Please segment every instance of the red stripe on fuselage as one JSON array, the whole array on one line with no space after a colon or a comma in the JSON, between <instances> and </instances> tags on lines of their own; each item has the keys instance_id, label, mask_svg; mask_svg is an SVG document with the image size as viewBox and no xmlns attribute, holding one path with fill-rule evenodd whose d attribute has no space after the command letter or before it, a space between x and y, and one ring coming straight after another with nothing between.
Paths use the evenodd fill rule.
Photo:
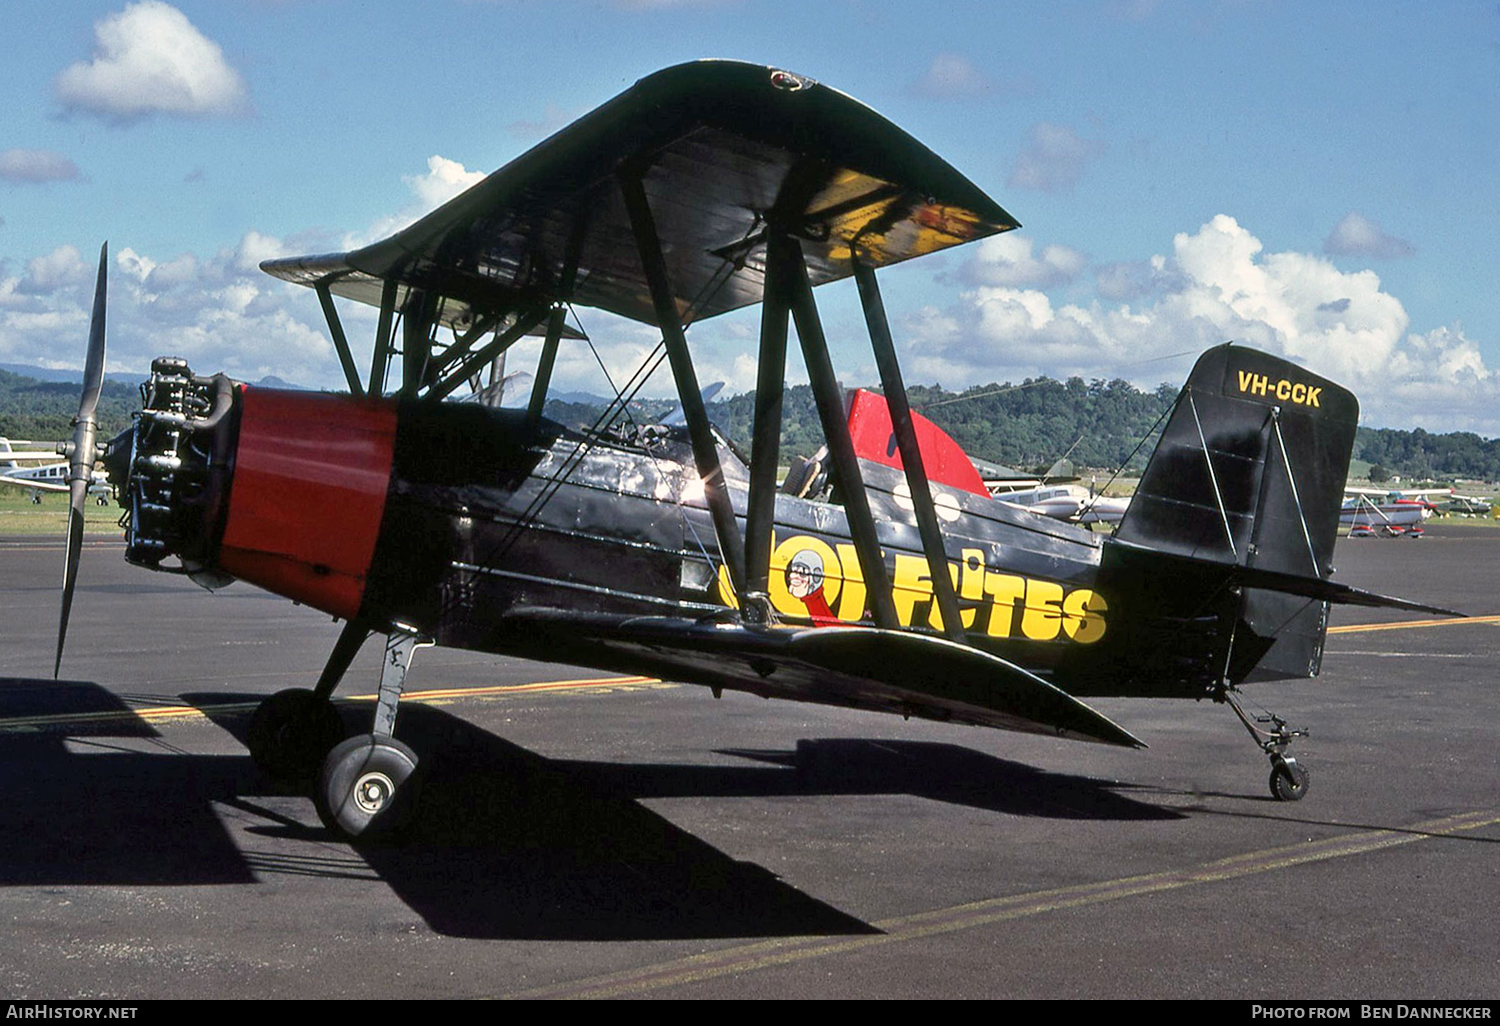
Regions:
<instances>
[{"instance_id":1,"label":"red stripe on fuselage","mask_svg":"<svg viewBox=\"0 0 1500 1026\"><path fill-rule=\"evenodd\" d=\"M394 403L314 393L247 388L242 391L240 421L228 512L217 563L231 575L345 619L358 614L382 516L391 474L396 423Z\"/></svg>"}]
</instances>

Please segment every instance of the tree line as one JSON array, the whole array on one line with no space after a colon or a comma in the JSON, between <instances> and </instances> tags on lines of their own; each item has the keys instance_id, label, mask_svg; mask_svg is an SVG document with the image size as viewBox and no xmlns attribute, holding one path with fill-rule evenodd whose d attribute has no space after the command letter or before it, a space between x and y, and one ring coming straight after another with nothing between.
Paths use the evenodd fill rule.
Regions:
<instances>
[{"instance_id":1,"label":"tree line","mask_svg":"<svg viewBox=\"0 0 1500 1026\"><path fill-rule=\"evenodd\" d=\"M1153 448L1155 435L1176 398L1178 387L1166 383L1146 392L1122 380L1068 378L1065 382L1043 377L1017 383L990 383L951 393L938 386L913 386L907 390L912 406L950 434L971 456L1020 469L1043 469L1065 455L1078 467L1140 471ZM1410 480L1474 479L1500 481L1500 439L1486 439L1470 432L1435 434L1423 430L1358 428L1352 456ZM809 385L788 388L784 399L783 456L809 453L822 444L822 433ZM754 406L754 392L709 405L711 413L737 443L748 450Z\"/></svg>"},{"instance_id":2,"label":"tree line","mask_svg":"<svg viewBox=\"0 0 1500 1026\"><path fill-rule=\"evenodd\" d=\"M951 393L938 386L915 386L908 389L910 405L952 436L970 456L1018 468L1046 467L1067 454L1078 466L1117 467L1128 461L1140 440L1170 407L1176 391L1164 386L1155 392L1141 392L1122 380L1085 382L1079 377L1063 382L1040 377L1015 385L989 384ZM809 385L787 388L783 403L783 453L807 455L822 444L823 434ZM749 392L717 405L725 408L724 423L735 442L748 446L755 396ZM1133 461L1143 465L1146 448Z\"/></svg>"},{"instance_id":3,"label":"tree line","mask_svg":"<svg viewBox=\"0 0 1500 1026\"><path fill-rule=\"evenodd\" d=\"M0 438L60 441L72 435L71 421L78 411L81 383L45 382L29 377L0 370ZM118 381L105 381L96 413L101 438L111 437L130 425L132 412L139 408L139 393L136 387Z\"/></svg>"},{"instance_id":4,"label":"tree line","mask_svg":"<svg viewBox=\"0 0 1500 1026\"><path fill-rule=\"evenodd\" d=\"M970 456L1019 468L1045 468L1066 455L1077 465L1110 469L1129 463L1139 470L1150 450L1139 441L1164 419L1177 391L1165 385L1153 392L1141 392L1123 380L1085 382L1081 377L1062 382L1041 377L1018 384L990 384L952 393L937 386L913 386L907 391L912 407L950 434ZM810 385L795 385L784 390L781 449L783 462L792 455L810 455L823 444L824 436ZM750 392L707 405L709 416L742 451L750 451L756 393ZM548 416L571 426L592 426L602 406L550 401L545 409ZM631 403L629 416L638 423L650 423L676 405L669 400L644 400Z\"/></svg>"},{"instance_id":5,"label":"tree line","mask_svg":"<svg viewBox=\"0 0 1500 1026\"><path fill-rule=\"evenodd\" d=\"M1487 481L1500 481L1500 439L1485 439L1471 432L1432 434L1420 428L1411 431L1360 428L1355 449L1357 457L1410 480L1477 479Z\"/></svg>"},{"instance_id":6,"label":"tree line","mask_svg":"<svg viewBox=\"0 0 1500 1026\"><path fill-rule=\"evenodd\" d=\"M1141 469L1154 439L1141 446L1141 439L1157 428L1172 405L1178 389L1166 384L1145 392L1122 380L1068 378L1065 382L1041 376L1018 383L991 383L953 392L934 385L909 387L910 404L950 434L973 457L1022 469L1043 468L1066 455L1080 467ZM1408 479L1500 479L1500 439L1486 439L1468 431L1437 435L1420 428L1411 430L1359 428L1353 456ZM0 437L57 440L67 437L78 406L78 383L48 382L0 370ZM783 401L782 457L811 454L822 444L823 434L810 386L798 385L787 388ZM101 437L109 437L127 427L140 399L136 388L123 382L105 381L98 410ZM710 415L743 450L749 451L755 396L751 392L709 404ZM549 401L547 415L568 424L592 425L604 406ZM666 414L676 403L662 399L632 403L631 417L647 423Z\"/></svg>"}]
</instances>

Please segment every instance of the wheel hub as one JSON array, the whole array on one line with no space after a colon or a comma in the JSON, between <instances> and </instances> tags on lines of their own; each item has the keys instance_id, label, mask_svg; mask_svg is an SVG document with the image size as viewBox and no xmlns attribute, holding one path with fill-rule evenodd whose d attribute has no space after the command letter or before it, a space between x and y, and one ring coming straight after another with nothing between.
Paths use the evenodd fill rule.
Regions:
<instances>
[{"instance_id":1,"label":"wheel hub","mask_svg":"<svg viewBox=\"0 0 1500 1026\"><path fill-rule=\"evenodd\" d=\"M388 775L378 772L369 772L360 777L353 790L353 798L355 802L364 813L371 815L378 813L390 799L396 787Z\"/></svg>"}]
</instances>

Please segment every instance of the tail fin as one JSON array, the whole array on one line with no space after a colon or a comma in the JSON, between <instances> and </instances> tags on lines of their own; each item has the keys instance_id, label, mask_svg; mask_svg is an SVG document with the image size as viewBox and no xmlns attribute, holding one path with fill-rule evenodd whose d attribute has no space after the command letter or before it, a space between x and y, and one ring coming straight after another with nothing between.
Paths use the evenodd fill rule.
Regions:
<instances>
[{"instance_id":1,"label":"tail fin","mask_svg":"<svg viewBox=\"0 0 1500 1026\"><path fill-rule=\"evenodd\" d=\"M1322 580L1328 577L1358 417L1358 402L1351 392L1286 360L1239 346L1223 345L1201 355L1184 387L1116 535L1119 540L1198 561ZM1250 663L1231 667L1231 680L1313 676L1318 672L1327 620L1325 602L1281 591L1246 587L1238 621L1270 646L1235 646Z\"/></svg>"},{"instance_id":2,"label":"tail fin","mask_svg":"<svg viewBox=\"0 0 1500 1026\"><path fill-rule=\"evenodd\" d=\"M926 472L931 481L987 497L989 493L983 479L959 444L945 432L919 413L913 411L911 416ZM858 457L899 469L905 466L898 451L889 408L881 395L860 389L851 394L847 418L853 444Z\"/></svg>"}]
</instances>

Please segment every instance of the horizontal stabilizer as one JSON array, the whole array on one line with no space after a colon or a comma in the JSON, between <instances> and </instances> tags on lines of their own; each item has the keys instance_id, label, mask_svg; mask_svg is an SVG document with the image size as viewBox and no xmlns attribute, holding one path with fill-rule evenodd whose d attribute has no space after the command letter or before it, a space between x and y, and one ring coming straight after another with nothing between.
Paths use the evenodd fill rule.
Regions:
<instances>
[{"instance_id":1,"label":"horizontal stabilizer","mask_svg":"<svg viewBox=\"0 0 1500 1026\"><path fill-rule=\"evenodd\" d=\"M510 651L524 655L531 650L555 652L564 644L572 662L776 697L856 707L1132 747L1146 745L1097 711L1029 671L983 651L934 636L866 627L752 628L731 622L662 617L617 617L550 610L526 610L507 617L503 642Z\"/></svg>"},{"instance_id":2,"label":"horizontal stabilizer","mask_svg":"<svg viewBox=\"0 0 1500 1026\"><path fill-rule=\"evenodd\" d=\"M1246 567L1214 560L1163 553L1145 546L1116 541L1120 547L1150 554L1150 558L1169 563L1175 562L1187 567L1217 569L1223 573L1227 583L1340 604L1399 609L1443 616L1461 617L1468 615L1461 612L1391 596L1381 595L1323 579L1253 567Z\"/></svg>"}]
</instances>

